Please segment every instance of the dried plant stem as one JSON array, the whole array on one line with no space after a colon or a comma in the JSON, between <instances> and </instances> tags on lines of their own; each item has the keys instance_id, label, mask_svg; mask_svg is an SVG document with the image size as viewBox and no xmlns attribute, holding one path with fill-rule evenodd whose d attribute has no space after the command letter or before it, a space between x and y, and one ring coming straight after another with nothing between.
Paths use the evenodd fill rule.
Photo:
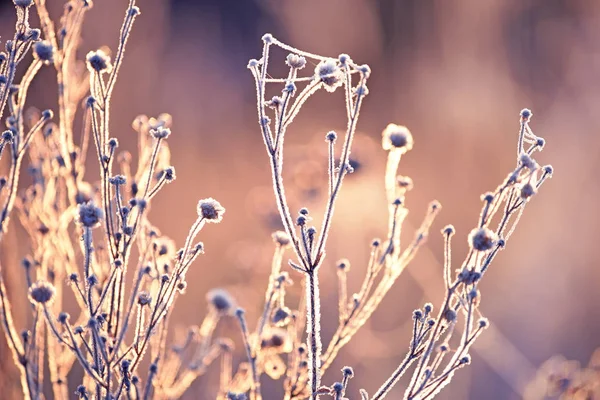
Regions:
<instances>
[{"instance_id":1,"label":"dried plant stem","mask_svg":"<svg viewBox=\"0 0 600 400\"><path fill-rule=\"evenodd\" d=\"M321 359L322 345L320 333L320 304L318 284L318 275L316 271L312 271L307 273L308 284L306 286L307 314L306 322L307 320L306 328L308 336L310 374L309 379L311 391L310 398L315 400L319 398L317 391L320 385L321 373Z\"/></svg>"}]
</instances>

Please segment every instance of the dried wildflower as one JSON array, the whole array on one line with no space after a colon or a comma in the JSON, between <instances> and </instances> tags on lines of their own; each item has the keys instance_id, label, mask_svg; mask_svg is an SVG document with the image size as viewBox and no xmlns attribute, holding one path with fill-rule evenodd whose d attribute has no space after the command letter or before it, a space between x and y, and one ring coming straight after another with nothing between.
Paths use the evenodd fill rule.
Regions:
<instances>
[{"instance_id":1,"label":"dried wildflower","mask_svg":"<svg viewBox=\"0 0 600 400\"><path fill-rule=\"evenodd\" d=\"M291 68L293 68L299 70L303 68L306 64L306 60L304 56L299 55L291 53L286 57L286 65L287 65Z\"/></svg>"},{"instance_id":2,"label":"dried wildflower","mask_svg":"<svg viewBox=\"0 0 600 400\"><path fill-rule=\"evenodd\" d=\"M111 63L110 56L106 54L103 50L99 49L99 50L89 52L86 57L87 65L91 72L110 73L112 69L112 65Z\"/></svg>"},{"instance_id":3,"label":"dried wildflower","mask_svg":"<svg viewBox=\"0 0 600 400\"><path fill-rule=\"evenodd\" d=\"M154 138L159 139L165 139L169 137L171 133L170 129L163 126L159 126L154 129L150 129L150 133Z\"/></svg>"},{"instance_id":4,"label":"dried wildflower","mask_svg":"<svg viewBox=\"0 0 600 400\"><path fill-rule=\"evenodd\" d=\"M69 314L65 312L61 312L58 316L57 321L62 324L66 324L70 317L70 315Z\"/></svg>"},{"instance_id":5,"label":"dried wildflower","mask_svg":"<svg viewBox=\"0 0 600 400\"><path fill-rule=\"evenodd\" d=\"M288 346L289 348L290 340L287 330L279 328L269 328L262 334L260 345L262 349L269 349L273 350L277 352L282 352L289 351Z\"/></svg>"},{"instance_id":6,"label":"dried wildflower","mask_svg":"<svg viewBox=\"0 0 600 400\"><path fill-rule=\"evenodd\" d=\"M116 175L116 176L109 178L109 183L110 183L117 186L124 185L126 184L126 180L125 176L121 175Z\"/></svg>"},{"instance_id":7,"label":"dried wildflower","mask_svg":"<svg viewBox=\"0 0 600 400\"><path fill-rule=\"evenodd\" d=\"M219 223L222 219L226 209L222 207L219 202L211 198L206 198L208 199L203 199L198 202L197 209L198 215L208 222L211 223Z\"/></svg>"},{"instance_id":8,"label":"dried wildflower","mask_svg":"<svg viewBox=\"0 0 600 400\"><path fill-rule=\"evenodd\" d=\"M272 234L273 241L278 245L284 247L289 247L291 241L289 236L286 232L282 231L277 231Z\"/></svg>"},{"instance_id":9,"label":"dried wildflower","mask_svg":"<svg viewBox=\"0 0 600 400\"><path fill-rule=\"evenodd\" d=\"M382 146L384 150L388 150L399 149L404 153L411 150L413 147L413 138L411 132L404 126L393 124L389 124L382 133Z\"/></svg>"},{"instance_id":10,"label":"dried wildflower","mask_svg":"<svg viewBox=\"0 0 600 400\"><path fill-rule=\"evenodd\" d=\"M94 204L94 203L90 201L79 205L78 210L78 222L85 227L90 228L94 228L100 225L100 222L103 217L103 213L101 209Z\"/></svg>"},{"instance_id":11,"label":"dried wildflower","mask_svg":"<svg viewBox=\"0 0 600 400\"><path fill-rule=\"evenodd\" d=\"M526 153L522 153L519 158L520 163L526 168L530 169L531 170L535 169L537 166L536 162L532 159L530 155Z\"/></svg>"},{"instance_id":12,"label":"dried wildflower","mask_svg":"<svg viewBox=\"0 0 600 400\"><path fill-rule=\"evenodd\" d=\"M282 327L288 324L291 319L292 314L291 310L287 307L283 306L284 307L279 307L275 309L271 318L272 322L275 326Z\"/></svg>"},{"instance_id":13,"label":"dried wildflower","mask_svg":"<svg viewBox=\"0 0 600 400\"><path fill-rule=\"evenodd\" d=\"M537 193L537 189L535 187L531 182L528 182L521 186L520 195L521 199L526 200L528 199Z\"/></svg>"},{"instance_id":14,"label":"dried wildflower","mask_svg":"<svg viewBox=\"0 0 600 400\"><path fill-rule=\"evenodd\" d=\"M14 5L17 7L23 8L27 8L31 6L33 4L33 0L13 0Z\"/></svg>"},{"instance_id":15,"label":"dried wildflower","mask_svg":"<svg viewBox=\"0 0 600 400\"><path fill-rule=\"evenodd\" d=\"M316 79L321 81L325 89L329 92L333 92L339 87L343 84L344 76L342 71L337 64L335 60L330 59L322 61L316 66L315 71L315 75Z\"/></svg>"},{"instance_id":16,"label":"dried wildflower","mask_svg":"<svg viewBox=\"0 0 600 400\"><path fill-rule=\"evenodd\" d=\"M169 183L173 182L176 178L175 168L173 166L169 166L163 171L165 179L166 182Z\"/></svg>"},{"instance_id":17,"label":"dried wildflower","mask_svg":"<svg viewBox=\"0 0 600 400\"><path fill-rule=\"evenodd\" d=\"M140 306L150 305L152 298L149 292L144 291L138 294L138 299L137 301Z\"/></svg>"},{"instance_id":18,"label":"dried wildflower","mask_svg":"<svg viewBox=\"0 0 600 400\"><path fill-rule=\"evenodd\" d=\"M491 249L497 242L498 238L496 234L488 228L484 227L485 228L477 228L473 229L469 235L469 243L471 247L475 250L480 251L487 251Z\"/></svg>"},{"instance_id":19,"label":"dried wildflower","mask_svg":"<svg viewBox=\"0 0 600 400\"><path fill-rule=\"evenodd\" d=\"M206 297L209 304L211 306L219 313L224 315L231 313L235 305L235 301L228 291L221 289L212 289L207 293Z\"/></svg>"},{"instance_id":20,"label":"dried wildflower","mask_svg":"<svg viewBox=\"0 0 600 400\"><path fill-rule=\"evenodd\" d=\"M531 110L530 110L526 108L522 110L521 109L520 115L523 120L527 121L531 118L532 114Z\"/></svg>"},{"instance_id":21,"label":"dried wildflower","mask_svg":"<svg viewBox=\"0 0 600 400\"><path fill-rule=\"evenodd\" d=\"M29 288L28 295L30 302L34 303L43 304L50 304L54 299L56 291L53 285L46 281L38 281Z\"/></svg>"},{"instance_id":22,"label":"dried wildflower","mask_svg":"<svg viewBox=\"0 0 600 400\"><path fill-rule=\"evenodd\" d=\"M33 47L35 56L40 60L45 63L49 63L53 62L54 49L51 43L46 40L42 40L44 41L39 41L35 43Z\"/></svg>"}]
</instances>

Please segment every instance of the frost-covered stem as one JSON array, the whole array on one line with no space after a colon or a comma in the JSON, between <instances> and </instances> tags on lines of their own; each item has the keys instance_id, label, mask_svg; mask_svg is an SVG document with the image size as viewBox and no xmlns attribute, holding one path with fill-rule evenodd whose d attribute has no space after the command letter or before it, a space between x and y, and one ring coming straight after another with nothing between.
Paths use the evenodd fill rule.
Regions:
<instances>
[{"instance_id":1,"label":"frost-covered stem","mask_svg":"<svg viewBox=\"0 0 600 400\"><path fill-rule=\"evenodd\" d=\"M252 347L250 341L250 336L246 321L243 309L236 310L236 315L239 321L246 352L251 369L252 380L251 384L250 395L250 400L262 400L260 384L256 360L256 354L252 351Z\"/></svg>"},{"instance_id":2,"label":"frost-covered stem","mask_svg":"<svg viewBox=\"0 0 600 400\"><path fill-rule=\"evenodd\" d=\"M428 362L436 341L441 333L443 316L448 309L452 297L459 283L457 282L447 289L444 302L438 313L435 327L429 338L428 342L418 364L417 368L414 373L409 387L406 392L407 395L412 395L423 371Z\"/></svg>"},{"instance_id":3,"label":"frost-covered stem","mask_svg":"<svg viewBox=\"0 0 600 400\"><path fill-rule=\"evenodd\" d=\"M21 386L23 390L23 395L25 400L29 400L32 399L28 390L27 367L20 361L24 361L24 350L15 327L10 304L7 298L7 294L2 275L2 269L0 263L0 316L2 319L2 324L4 333L7 339L8 346L10 349L13 359L14 364L18 367L20 374Z\"/></svg>"},{"instance_id":4,"label":"frost-covered stem","mask_svg":"<svg viewBox=\"0 0 600 400\"><path fill-rule=\"evenodd\" d=\"M352 143L361 106L364 95L359 94L357 96L353 111L349 120L344 144L339 164L339 170L336 181L328 201L324 217L321 231L315 253L314 267L320 264L323 258L322 254L326 241L333 214L335 202L339 193L343 179L347 172L346 167L348 164ZM347 80L346 85L351 85L350 76L347 72ZM366 78L363 76L360 81L360 85L364 84Z\"/></svg>"},{"instance_id":5,"label":"frost-covered stem","mask_svg":"<svg viewBox=\"0 0 600 400\"><path fill-rule=\"evenodd\" d=\"M308 283L306 287L307 313L307 328L309 355L308 353L309 369L309 379L311 391L311 400L318 400L320 396L316 393L320 383L321 373L320 369L321 361L322 345L320 333L320 305L318 279L317 270L307 272Z\"/></svg>"},{"instance_id":6,"label":"frost-covered stem","mask_svg":"<svg viewBox=\"0 0 600 400\"><path fill-rule=\"evenodd\" d=\"M411 349L411 352L406 356L402 362L394 372L378 390L374 395L371 400L379 400L384 398L388 394L398 381L401 378L408 368L417 357Z\"/></svg>"}]
</instances>

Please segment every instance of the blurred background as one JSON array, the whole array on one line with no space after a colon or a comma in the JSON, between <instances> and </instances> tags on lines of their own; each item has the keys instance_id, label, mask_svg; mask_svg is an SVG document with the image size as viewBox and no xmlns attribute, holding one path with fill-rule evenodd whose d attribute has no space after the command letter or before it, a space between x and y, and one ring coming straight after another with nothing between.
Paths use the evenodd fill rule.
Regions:
<instances>
[{"instance_id":1,"label":"blurred background","mask_svg":"<svg viewBox=\"0 0 600 400\"><path fill-rule=\"evenodd\" d=\"M520 109L533 109L532 130L547 140L546 149L536 159L542 164L553 164L555 175L532 201L517 230L483 281L481 311L493 325L472 348L473 366L460 371L439 399L517 399L525 397L527 385L545 360L557 353L585 364L600 341L600 273L596 262L600 224L598 215L600 152L600 78L600 2L592 0L464 0L460 1L334 0L277 1L273 0L145 0L139 3L142 14L135 24L112 105L112 129L125 149L135 150L136 137L130 123L139 114L172 113L174 134L169 138L177 179L152 202L151 221L181 244L194 217L198 198L216 197L227 209L224 221L202 231L207 253L195 263L188 277L191 290L178 301L173 320L174 327L200 323L206 311L205 291L217 286L230 290L254 322L262 308L272 249L271 232L280 228L271 189L268 162L257 121L253 78L245 66L250 58L260 58L264 32L301 49L331 57L346 52L357 62L369 64L373 72L361 116L353 156L356 171L344 184L321 277L325 344L337 325L337 298L334 262L343 256L351 260L350 290L358 290L366 269L370 240L386 235L387 208L382 184L386 154L380 147L381 130L390 122L409 126L416 146L401 162L400 174L411 176L416 185L406 198L410 213L404 233L406 242L421 220L429 201L437 198L443 206L429 240L369 322L345 348L324 378L326 384L340 379L339 368L350 364L357 372L349 387L349 398L357 398L359 387L373 393L401 361L409 344L412 310L430 301L439 306L443 292L441 269L443 243L438 231L449 222L456 226L454 262L458 263L466 253L466 236L478 219L481 194L496 187L514 166ZM293 209L308 205L313 215L321 215L325 185L325 134L332 129L342 133L346 124L343 94L321 92L312 97L286 135L286 182L294 196ZM99 0L87 17L80 55L107 44L114 52L126 1ZM55 106L56 90L41 75L33 85L30 104L42 109ZM0 382L2 393L13 393L17 375L3 343ZM184 399L214 399L216 376L202 376ZM27 309L22 272L10 271L9 289L16 309ZM15 17L10 0L0 3L0 34L3 41L12 35ZM12 234L0 250L2 259L18 261L29 249ZM263 380L265 399L281 399L280 383ZM218 330L240 342L235 321L226 321ZM50 3L53 17L60 17L61 0ZM389 398L401 398L404 385L400 384ZM16 315L19 328L26 323L25 313ZM285 52L272 59L283 64ZM297 286L290 299L299 297Z\"/></svg>"}]
</instances>

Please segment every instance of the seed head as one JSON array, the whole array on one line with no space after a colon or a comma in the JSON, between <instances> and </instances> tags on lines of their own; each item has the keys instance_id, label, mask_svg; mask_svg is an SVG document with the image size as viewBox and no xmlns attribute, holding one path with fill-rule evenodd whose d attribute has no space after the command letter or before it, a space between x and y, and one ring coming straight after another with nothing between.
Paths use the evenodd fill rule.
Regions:
<instances>
[{"instance_id":1,"label":"seed head","mask_svg":"<svg viewBox=\"0 0 600 400\"><path fill-rule=\"evenodd\" d=\"M455 321L457 317L457 316L456 312L452 309L447 309L444 313L444 319L449 322L451 323Z\"/></svg>"},{"instance_id":2,"label":"seed head","mask_svg":"<svg viewBox=\"0 0 600 400\"><path fill-rule=\"evenodd\" d=\"M69 320L70 316L69 314L65 312L61 312L58 316L58 322L62 324L64 324Z\"/></svg>"},{"instance_id":3,"label":"seed head","mask_svg":"<svg viewBox=\"0 0 600 400\"><path fill-rule=\"evenodd\" d=\"M167 183L169 183L173 182L176 178L175 168L172 166L168 166L164 171L164 176Z\"/></svg>"},{"instance_id":4,"label":"seed head","mask_svg":"<svg viewBox=\"0 0 600 400\"><path fill-rule=\"evenodd\" d=\"M203 218L210 223L219 223L222 219L226 209L222 207L219 202L211 198L206 198L208 199L203 199L198 202L197 209L198 215Z\"/></svg>"},{"instance_id":5,"label":"seed head","mask_svg":"<svg viewBox=\"0 0 600 400\"><path fill-rule=\"evenodd\" d=\"M154 138L159 139L166 139L171 134L171 130L168 128L161 126L156 127L158 128L152 129L151 128L150 133Z\"/></svg>"},{"instance_id":6,"label":"seed head","mask_svg":"<svg viewBox=\"0 0 600 400\"><path fill-rule=\"evenodd\" d=\"M94 203L90 201L85 203L80 204L78 208L78 222L85 227L90 228L94 228L100 225L100 222L103 217L103 213L101 209L94 204Z\"/></svg>"},{"instance_id":7,"label":"seed head","mask_svg":"<svg viewBox=\"0 0 600 400\"><path fill-rule=\"evenodd\" d=\"M531 110L530 110L526 108L522 110L521 109L520 115L523 120L527 121L531 118L532 114Z\"/></svg>"},{"instance_id":8,"label":"seed head","mask_svg":"<svg viewBox=\"0 0 600 400\"><path fill-rule=\"evenodd\" d=\"M266 329L262 336L261 340L260 345L262 349L271 349L279 351L284 351L284 348L288 347L290 342L290 338L287 330L280 328L270 328Z\"/></svg>"},{"instance_id":9,"label":"seed head","mask_svg":"<svg viewBox=\"0 0 600 400\"><path fill-rule=\"evenodd\" d=\"M521 187L520 194L521 199L526 200L528 199L537 193L537 189L535 187L531 182L527 182Z\"/></svg>"},{"instance_id":10,"label":"seed head","mask_svg":"<svg viewBox=\"0 0 600 400\"><path fill-rule=\"evenodd\" d=\"M49 41L43 40L44 41L39 41L34 44L33 48L35 56L40 60L45 63L49 63L53 62L54 49L52 45Z\"/></svg>"},{"instance_id":11,"label":"seed head","mask_svg":"<svg viewBox=\"0 0 600 400\"><path fill-rule=\"evenodd\" d=\"M351 378L354 376L354 372L352 368L348 366L346 366L341 369L343 370L341 370L344 376L349 376L347 377Z\"/></svg>"},{"instance_id":12,"label":"seed head","mask_svg":"<svg viewBox=\"0 0 600 400\"><path fill-rule=\"evenodd\" d=\"M110 73L112 69L112 65L111 63L110 56L106 54L103 50L99 49L99 50L89 52L86 57L87 64L88 68L91 72Z\"/></svg>"},{"instance_id":13,"label":"seed head","mask_svg":"<svg viewBox=\"0 0 600 400\"><path fill-rule=\"evenodd\" d=\"M291 241L289 236L286 232L282 231L277 231L272 234L272 237L275 243L280 246L284 247L288 247L289 246Z\"/></svg>"},{"instance_id":14,"label":"seed head","mask_svg":"<svg viewBox=\"0 0 600 400\"><path fill-rule=\"evenodd\" d=\"M287 325L290 320L292 314L291 310L287 307L283 306L284 307L278 307L273 313L272 317L272 321L275 326L282 327L286 325Z\"/></svg>"},{"instance_id":15,"label":"seed head","mask_svg":"<svg viewBox=\"0 0 600 400\"><path fill-rule=\"evenodd\" d=\"M343 84L343 80L344 78L342 70L338 66L335 60L330 59L322 61L316 66L315 71L315 75L316 79L321 81L328 92L333 92L339 87Z\"/></svg>"},{"instance_id":16,"label":"seed head","mask_svg":"<svg viewBox=\"0 0 600 400\"><path fill-rule=\"evenodd\" d=\"M484 227L485 228L477 228L473 229L469 235L469 243L471 247L475 250L480 251L486 251L491 249L496 243L498 239L497 235L493 231L488 228Z\"/></svg>"},{"instance_id":17,"label":"seed head","mask_svg":"<svg viewBox=\"0 0 600 400\"><path fill-rule=\"evenodd\" d=\"M126 184L126 180L125 176L121 175L117 175L110 178L109 179L109 183L113 184L114 185L122 185Z\"/></svg>"},{"instance_id":18,"label":"seed head","mask_svg":"<svg viewBox=\"0 0 600 400\"><path fill-rule=\"evenodd\" d=\"M14 139L14 132L11 130L7 130L3 132L2 133L2 141L6 143L12 143Z\"/></svg>"},{"instance_id":19,"label":"seed head","mask_svg":"<svg viewBox=\"0 0 600 400\"><path fill-rule=\"evenodd\" d=\"M411 150L413 146L413 139L410 131L404 126L393 124L389 124L382 133L382 146L384 150L401 149L403 153Z\"/></svg>"},{"instance_id":20,"label":"seed head","mask_svg":"<svg viewBox=\"0 0 600 400\"><path fill-rule=\"evenodd\" d=\"M213 307L218 313L223 315L230 314L235 305L235 301L228 291L221 289L212 289L206 295L209 305Z\"/></svg>"},{"instance_id":21,"label":"seed head","mask_svg":"<svg viewBox=\"0 0 600 400\"><path fill-rule=\"evenodd\" d=\"M33 0L13 0L14 5L17 7L23 8L27 8L31 6L33 4Z\"/></svg>"},{"instance_id":22,"label":"seed head","mask_svg":"<svg viewBox=\"0 0 600 400\"><path fill-rule=\"evenodd\" d=\"M306 64L306 60L304 56L301 56L296 54L290 53L286 58L286 64L290 67L298 70L303 68Z\"/></svg>"},{"instance_id":23,"label":"seed head","mask_svg":"<svg viewBox=\"0 0 600 400\"><path fill-rule=\"evenodd\" d=\"M148 305L150 304L152 299L150 294L148 292L142 291L144 292L140 292L138 296L138 304L142 306Z\"/></svg>"},{"instance_id":24,"label":"seed head","mask_svg":"<svg viewBox=\"0 0 600 400\"><path fill-rule=\"evenodd\" d=\"M537 163L532 159L530 155L526 153L522 153L519 158L520 162L524 167L530 169L528 170L532 170L537 167Z\"/></svg>"},{"instance_id":25,"label":"seed head","mask_svg":"<svg viewBox=\"0 0 600 400\"><path fill-rule=\"evenodd\" d=\"M55 294L56 290L52 284L46 281L38 281L32 285L29 289L29 299L32 303L47 304L51 304L54 299Z\"/></svg>"},{"instance_id":26,"label":"seed head","mask_svg":"<svg viewBox=\"0 0 600 400\"><path fill-rule=\"evenodd\" d=\"M350 270L350 268L351 264L350 264L349 260L344 258L337 261L337 266L338 270L346 271L346 272Z\"/></svg>"}]
</instances>

